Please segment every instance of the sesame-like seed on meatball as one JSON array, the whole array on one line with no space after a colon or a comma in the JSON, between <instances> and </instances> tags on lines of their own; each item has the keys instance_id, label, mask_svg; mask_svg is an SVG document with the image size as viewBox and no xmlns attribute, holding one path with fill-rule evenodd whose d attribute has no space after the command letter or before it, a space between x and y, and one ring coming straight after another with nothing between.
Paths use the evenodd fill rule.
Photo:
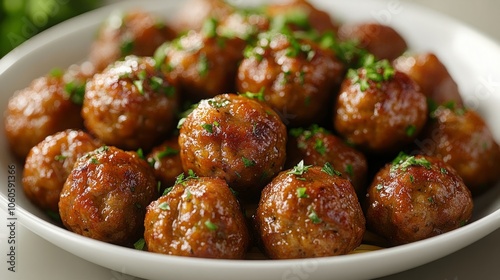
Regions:
<instances>
[{"instance_id":1,"label":"sesame-like seed on meatball","mask_svg":"<svg viewBox=\"0 0 500 280\"><path fill-rule=\"evenodd\" d=\"M264 189L254 217L258 234L261 240L264 251L271 259L284 259L335 256L349 253L360 245L365 231L365 219L359 202L353 187L349 180L339 176L337 171L327 164L323 167L305 165L301 162L293 168L282 172L271 181Z\"/></svg>"},{"instance_id":2,"label":"sesame-like seed on meatball","mask_svg":"<svg viewBox=\"0 0 500 280\"><path fill-rule=\"evenodd\" d=\"M73 168L74 164L79 157L100 147L102 143L83 131L75 130L66 130L49 136L31 149L27 157L24 165L22 182L24 192L31 201L40 208L54 213L58 213L58 204L61 191L66 180Z\"/></svg>"},{"instance_id":3,"label":"sesame-like seed on meatball","mask_svg":"<svg viewBox=\"0 0 500 280\"><path fill-rule=\"evenodd\" d=\"M178 106L178 97L176 88L155 66L155 60L150 57L127 56L124 61L118 61L111 65L102 72L95 75L87 84L82 111L85 127L94 135L108 145L116 146L122 149L131 150L136 150L140 148L147 150L151 148L170 132L174 127L175 114Z\"/></svg>"},{"instance_id":4,"label":"sesame-like seed on meatball","mask_svg":"<svg viewBox=\"0 0 500 280\"><path fill-rule=\"evenodd\" d=\"M148 251L172 255L209 258L228 259L240 259L244 258L249 242L249 234L243 214L236 198L224 180L217 178L199 177L191 175L181 180L165 195L154 201L148 206L144 224L145 228L144 237L147 245Z\"/></svg>"},{"instance_id":5,"label":"sesame-like seed on meatball","mask_svg":"<svg viewBox=\"0 0 500 280\"><path fill-rule=\"evenodd\" d=\"M130 246L144 235L144 219L147 206L158 197L157 183L152 168L134 152L129 152L110 146L103 146L79 158L76 162L73 169L65 183L61 193L59 204L59 213L64 226L69 230L81 235L109 243L126 246Z\"/></svg>"},{"instance_id":6,"label":"sesame-like seed on meatball","mask_svg":"<svg viewBox=\"0 0 500 280\"><path fill-rule=\"evenodd\" d=\"M418 85L405 74L394 70L387 60L371 61L367 60L366 65L356 70L350 70L341 87L340 93L334 106L333 124L335 129L343 138L365 151L374 154L395 154L417 137L427 121L427 101L425 95L419 91Z\"/></svg>"},{"instance_id":7,"label":"sesame-like seed on meatball","mask_svg":"<svg viewBox=\"0 0 500 280\"><path fill-rule=\"evenodd\" d=\"M418 241L450 231L462 226L471 218L473 207L473 201L470 192L462 180L453 168L438 158L420 155L412 156L401 153L393 162L389 163L378 172L368 190L366 217L369 228L386 238L391 244L396 245Z\"/></svg>"},{"instance_id":8,"label":"sesame-like seed on meatball","mask_svg":"<svg viewBox=\"0 0 500 280\"><path fill-rule=\"evenodd\" d=\"M180 152L183 167L185 171L191 169L200 176L223 178L228 182L229 186L242 194L257 194L274 175L281 171L285 161L287 134L286 128L276 113L268 106L256 100L241 95L229 94L223 94L210 99L202 100L196 109L192 111L181 125L179 138Z\"/></svg>"}]
</instances>

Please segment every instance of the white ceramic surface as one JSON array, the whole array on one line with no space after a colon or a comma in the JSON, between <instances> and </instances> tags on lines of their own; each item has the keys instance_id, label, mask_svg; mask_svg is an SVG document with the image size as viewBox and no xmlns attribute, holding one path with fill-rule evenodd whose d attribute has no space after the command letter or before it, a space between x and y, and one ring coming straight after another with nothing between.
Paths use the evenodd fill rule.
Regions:
<instances>
[{"instance_id":1,"label":"white ceramic surface","mask_svg":"<svg viewBox=\"0 0 500 280\"><path fill-rule=\"evenodd\" d=\"M211 260L166 256L119 247L82 237L51 224L46 216L27 201L23 194L20 182L22 169L18 163L17 168L16 216L21 223L43 238L64 250L89 261L113 270L148 279L318 279L349 279L374 278L406 270L430 262L460 249L482 238L500 227L500 185L475 200L474 221L468 225L449 233L422 241L369 253L315 259L275 261L243 261ZM331 12L333 16L344 21L376 20L394 27L402 33L413 51L433 51L443 60L458 83L468 105L480 112L489 124L496 138L500 140L500 127L494 123L499 118L500 94L500 78L495 74L500 72L500 48L491 40L453 20L431 11L406 3L402 5L399 1L353 0L349 1L335 0L312 0L319 7ZM4 111L8 98L15 90L23 88L33 79L46 73L54 67L64 67L81 60L88 51L90 43L100 22L114 9L126 9L138 6L136 2L125 2L78 17L37 36L0 60L0 111ZM15 162L8 152L2 126L0 138L0 176L2 183L0 194L0 204L3 209L7 206L6 196L7 166ZM141 7L166 15L174 13L181 1L146 1Z\"/></svg>"}]
</instances>

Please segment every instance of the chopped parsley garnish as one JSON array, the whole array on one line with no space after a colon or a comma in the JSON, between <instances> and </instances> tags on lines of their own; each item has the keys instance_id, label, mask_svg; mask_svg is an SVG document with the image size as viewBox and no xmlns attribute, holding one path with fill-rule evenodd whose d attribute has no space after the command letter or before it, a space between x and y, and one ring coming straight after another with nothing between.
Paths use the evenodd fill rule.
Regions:
<instances>
[{"instance_id":1,"label":"chopped parsley garnish","mask_svg":"<svg viewBox=\"0 0 500 280\"><path fill-rule=\"evenodd\" d=\"M139 240L134 243L134 248L137 250L144 250L145 246L146 245L145 240L144 238L140 238Z\"/></svg>"},{"instance_id":2,"label":"chopped parsley garnish","mask_svg":"<svg viewBox=\"0 0 500 280\"><path fill-rule=\"evenodd\" d=\"M202 77L206 76L208 74L209 68L209 62L205 54L203 53L202 53L199 58L199 60L197 66L198 74Z\"/></svg>"},{"instance_id":3,"label":"chopped parsley garnish","mask_svg":"<svg viewBox=\"0 0 500 280\"><path fill-rule=\"evenodd\" d=\"M379 192L385 187L381 184L379 184L375 186L376 190Z\"/></svg>"},{"instance_id":4,"label":"chopped parsley garnish","mask_svg":"<svg viewBox=\"0 0 500 280\"><path fill-rule=\"evenodd\" d=\"M255 93L250 92L246 92L238 95L243 96L252 99L257 99L259 101L265 101L264 97L264 93L265 87L262 87L259 92Z\"/></svg>"},{"instance_id":5,"label":"chopped parsley garnish","mask_svg":"<svg viewBox=\"0 0 500 280\"><path fill-rule=\"evenodd\" d=\"M204 223L207 228L211 231L216 231L218 228L218 226L209 220L206 220L208 221L204 221L206 222Z\"/></svg>"},{"instance_id":6,"label":"chopped parsley garnish","mask_svg":"<svg viewBox=\"0 0 500 280\"><path fill-rule=\"evenodd\" d=\"M245 157L242 157L242 161L243 161L245 167L251 167L255 165L257 163L253 160L249 159Z\"/></svg>"},{"instance_id":7,"label":"chopped parsley garnish","mask_svg":"<svg viewBox=\"0 0 500 280\"><path fill-rule=\"evenodd\" d=\"M377 87L380 87L382 82L388 81L394 77L395 71L393 67L390 64L388 60L376 60L374 56L370 54L364 57L362 64L362 68L358 69L349 69L347 76L351 79L353 84L359 84L361 91L366 91L370 86L369 81L375 82ZM360 77L360 71L362 72L364 69L364 77Z\"/></svg>"},{"instance_id":8,"label":"chopped parsley garnish","mask_svg":"<svg viewBox=\"0 0 500 280\"><path fill-rule=\"evenodd\" d=\"M204 128L207 132L212 133L213 133L213 124L210 124L206 123L201 125L203 129Z\"/></svg>"},{"instance_id":9,"label":"chopped parsley garnish","mask_svg":"<svg viewBox=\"0 0 500 280\"><path fill-rule=\"evenodd\" d=\"M59 78L63 77L64 73L64 71L60 68L53 68L49 73L50 76L55 78Z\"/></svg>"},{"instance_id":10,"label":"chopped parsley garnish","mask_svg":"<svg viewBox=\"0 0 500 280\"><path fill-rule=\"evenodd\" d=\"M415 134L417 130L417 127L414 125L408 125L410 126L406 127L405 132L408 137L413 137Z\"/></svg>"},{"instance_id":11,"label":"chopped parsley garnish","mask_svg":"<svg viewBox=\"0 0 500 280\"><path fill-rule=\"evenodd\" d=\"M325 155L326 151L326 147L322 139L317 138L314 145L314 148L319 154L324 155Z\"/></svg>"},{"instance_id":12,"label":"chopped parsley garnish","mask_svg":"<svg viewBox=\"0 0 500 280\"><path fill-rule=\"evenodd\" d=\"M406 153L402 152L393 160L391 168L391 172L393 172L397 170L405 171L411 166L421 166L427 168L425 169L429 169L431 168L431 164L428 160L423 157L418 157L407 155Z\"/></svg>"},{"instance_id":13,"label":"chopped parsley garnish","mask_svg":"<svg viewBox=\"0 0 500 280\"><path fill-rule=\"evenodd\" d=\"M349 175L347 176L353 177L354 175L353 165L351 164L347 164L345 168L345 172Z\"/></svg>"},{"instance_id":14,"label":"chopped parsley garnish","mask_svg":"<svg viewBox=\"0 0 500 280\"><path fill-rule=\"evenodd\" d=\"M157 153L156 157L158 160L163 158L166 157L175 155L179 154L179 150L166 146L164 150L158 153Z\"/></svg>"},{"instance_id":15,"label":"chopped parsley garnish","mask_svg":"<svg viewBox=\"0 0 500 280\"><path fill-rule=\"evenodd\" d=\"M206 20L205 20L202 27L202 32L207 38L211 38L216 37L217 34L216 31L218 23L218 21L214 18L210 18Z\"/></svg>"},{"instance_id":16,"label":"chopped parsley garnish","mask_svg":"<svg viewBox=\"0 0 500 280\"><path fill-rule=\"evenodd\" d=\"M187 178L184 173L182 173L176 177L175 185L180 184L185 185L186 182L191 179L199 179L199 178L192 169L189 169Z\"/></svg>"},{"instance_id":17,"label":"chopped parsley garnish","mask_svg":"<svg viewBox=\"0 0 500 280\"><path fill-rule=\"evenodd\" d=\"M310 27L309 16L307 12L303 9L299 8L294 8L296 9L291 9L287 11L283 14L278 15L273 18L271 24L271 29L279 31L289 27L287 25L294 25L300 27L304 29L309 29Z\"/></svg>"},{"instance_id":18,"label":"chopped parsley garnish","mask_svg":"<svg viewBox=\"0 0 500 280\"><path fill-rule=\"evenodd\" d=\"M168 202L162 202L162 203L158 205L158 208L162 210L170 210L170 206Z\"/></svg>"},{"instance_id":19,"label":"chopped parsley garnish","mask_svg":"<svg viewBox=\"0 0 500 280\"><path fill-rule=\"evenodd\" d=\"M311 167L313 166L311 165L304 165L304 161L302 159L300 162L289 171L286 173L289 174L301 176Z\"/></svg>"},{"instance_id":20,"label":"chopped parsley garnish","mask_svg":"<svg viewBox=\"0 0 500 280\"><path fill-rule=\"evenodd\" d=\"M297 187L296 194L298 198L307 198L310 196L306 193L307 189L308 188L303 187L299 187L298 189Z\"/></svg>"},{"instance_id":21,"label":"chopped parsley garnish","mask_svg":"<svg viewBox=\"0 0 500 280\"><path fill-rule=\"evenodd\" d=\"M314 207L310 206L308 208L309 212L308 213L308 218L314 223L312 224L317 224L322 222L322 219L320 219L316 212L313 208Z\"/></svg>"},{"instance_id":22,"label":"chopped parsley garnish","mask_svg":"<svg viewBox=\"0 0 500 280\"><path fill-rule=\"evenodd\" d=\"M54 158L54 160L59 161L64 161L67 157L68 159L68 156L61 154L60 155L56 155Z\"/></svg>"},{"instance_id":23,"label":"chopped parsley garnish","mask_svg":"<svg viewBox=\"0 0 500 280\"><path fill-rule=\"evenodd\" d=\"M337 176L342 176L342 173L334 169L332 165L328 162L326 162L321 170L322 171L332 176L336 175Z\"/></svg>"},{"instance_id":24,"label":"chopped parsley garnish","mask_svg":"<svg viewBox=\"0 0 500 280\"><path fill-rule=\"evenodd\" d=\"M145 158L146 160L143 149L141 148L139 148L136 152L136 153L139 157L140 158L144 160Z\"/></svg>"},{"instance_id":25,"label":"chopped parsley garnish","mask_svg":"<svg viewBox=\"0 0 500 280\"><path fill-rule=\"evenodd\" d=\"M121 56L123 57L127 55L132 54L132 53L134 49L134 41L130 39L127 39L123 41L120 46Z\"/></svg>"},{"instance_id":26,"label":"chopped parsley garnish","mask_svg":"<svg viewBox=\"0 0 500 280\"><path fill-rule=\"evenodd\" d=\"M85 92L86 83L81 83L74 81L65 84L64 89L67 94L69 94L70 99L74 104L78 105L82 105L83 103Z\"/></svg>"},{"instance_id":27,"label":"chopped parsley garnish","mask_svg":"<svg viewBox=\"0 0 500 280\"><path fill-rule=\"evenodd\" d=\"M223 98L225 99L211 99L207 101L210 106L217 109L220 108L224 107L230 104L231 102L230 100Z\"/></svg>"}]
</instances>

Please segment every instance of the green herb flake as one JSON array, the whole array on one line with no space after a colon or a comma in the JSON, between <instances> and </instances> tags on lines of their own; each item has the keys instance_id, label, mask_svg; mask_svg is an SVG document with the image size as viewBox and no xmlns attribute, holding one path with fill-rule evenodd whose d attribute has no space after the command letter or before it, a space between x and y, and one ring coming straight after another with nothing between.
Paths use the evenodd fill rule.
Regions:
<instances>
[{"instance_id":1,"label":"green herb flake","mask_svg":"<svg viewBox=\"0 0 500 280\"><path fill-rule=\"evenodd\" d=\"M447 169L443 167L443 168L440 169L441 173L445 175L448 174L448 170Z\"/></svg>"},{"instance_id":2,"label":"green herb flake","mask_svg":"<svg viewBox=\"0 0 500 280\"><path fill-rule=\"evenodd\" d=\"M321 170L329 175L334 176L342 176L342 173L334 169L332 165L328 162L326 162Z\"/></svg>"},{"instance_id":3,"label":"green herb flake","mask_svg":"<svg viewBox=\"0 0 500 280\"><path fill-rule=\"evenodd\" d=\"M405 130L406 135L409 137L413 137L415 134L417 130L417 127L414 125L409 125Z\"/></svg>"},{"instance_id":4,"label":"green herb flake","mask_svg":"<svg viewBox=\"0 0 500 280\"><path fill-rule=\"evenodd\" d=\"M176 149L166 146L165 149L160 152L156 155L156 158L159 160L166 157L175 155L179 154L180 151L177 149Z\"/></svg>"},{"instance_id":5,"label":"green herb flake","mask_svg":"<svg viewBox=\"0 0 500 280\"><path fill-rule=\"evenodd\" d=\"M308 217L311 221L314 224L318 224L322 222L322 219L320 219L316 212L311 205L309 208Z\"/></svg>"},{"instance_id":6,"label":"green herb flake","mask_svg":"<svg viewBox=\"0 0 500 280\"><path fill-rule=\"evenodd\" d=\"M139 240L134 243L134 248L137 250L144 250L146 243L144 238L140 238Z\"/></svg>"},{"instance_id":7,"label":"green herb flake","mask_svg":"<svg viewBox=\"0 0 500 280\"><path fill-rule=\"evenodd\" d=\"M322 139L316 138L314 146L314 148L319 154L324 155L326 154L326 147Z\"/></svg>"},{"instance_id":8,"label":"green herb flake","mask_svg":"<svg viewBox=\"0 0 500 280\"><path fill-rule=\"evenodd\" d=\"M92 165L93 164L99 164L99 161L94 157L92 157L90 161Z\"/></svg>"},{"instance_id":9,"label":"green herb flake","mask_svg":"<svg viewBox=\"0 0 500 280\"><path fill-rule=\"evenodd\" d=\"M208 74L209 66L209 62L205 54L203 53L202 53L199 58L198 64L197 66L198 74L202 77L206 76Z\"/></svg>"},{"instance_id":10,"label":"green herb flake","mask_svg":"<svg viewBox=\"0 0 500 280\"><path fill-rule=\"evenodd\" d=\"M251 167L255 165L257 163L253 160L249 159L245 157L242 157L242 161L243 161L245 167Z\"/></svg>"},{"instance_id":11,"label":"green herb flake","mask_svg":"<svg viewBox=\"0 0 500 280\"><path fill-rule=\"evenodd\" d=\"M134 49L134 41L129 39L123 41L120 46L121 56L123 57L127 55L132 54L132 53Z\"/></svg>"},{"instance_id":12,"label":"green herb flake","mask_svg":"<svg viewBox=\"0 0 500 280\"><path fill-rule=\"evenodd\" d=\"M78 105L82 105L83 103L85 92L86 83L79 83L75 81L73 81L65 84L64 89L64 91L68 94L70 99L74 104Z\"/></svg>"},{"instance_id":13,"label":"green herb flake","mask_svg":"<svg viewBox=\"0 0 500 280\"><path fill-rule=\"evenodd\" d=\"M230 104L231 102L230 100L226 99L211 99L207 101L210 106L217 109L220 108L224 107Z\"/></svg>"},{"instance_id":14,"label":"green herb flake","mask_svg":"<svg viewBox=\"0 0 500 280\"><path fill-rule=\"evenodd\" d=\"M431 163L426 159L422 157L418 157L407 155L406 153L402 152L393 160L391 168L391 172L393 172L399 169L400 170L404 172L411 166L421 166L427 169L431 169Z\"/></svg>"},{"instance_id":15,"label":"green herb flake","mask_svg":"<svg viewBox=\"0 0 500 280\"><path fill-rule=\"evenodd\" d=\"M170 210L170 206L168 202L162 202L162 203L158 205L158 208L162 210Z\"/></svg>"},{"instance_id":16,"label":"green herb flake","mask_svg":"<svg viewBox=\"0 0 500 280\"><path fill-rule=\"evenodd\" d=\"M359 70L350 69L348 72L348 76L352 81L353 84L359 84L361 91L365 91L370 87L369 80L376 83L377 88L380 88L382 82L388 81L394 77L395 71L387 59L377 61L373 55L369 54L362 58L362 68L365 72L364 77L361 79Z\"/></svg>"},{"instance_id":17,"label":"green herb flake","mask_svg":"<svg viewBox=\"0 0 500 280\"><path fill-rule=\"evenodd\" d=\"M137 89L140 94L143 95L144 93L143 81L141 80L134 80L133 83Z\"/></svg>"},{"instance_id":18,"label":"green herb flake","mask_svg":"<svg viewBox=\"0 0 500 280\"><path fill-rule=\"evenodd\" d=\"M298 188L297 187L296 193L298 198L307 198L310 196L306 193L307 189L308 188L302 187Z\"/></svg>"},{"instance_id":19,"label":"green herb flake","mask_svg":"<svg viewBox=\"0 0 500 280\"><path fill-rule=\"evenodd\" d=\"M185 186L187 181L191 179L199 179L199 178L192 169L189 169L188 172L188 176L184 176L186 175L183 173L179 174L176 178L175 185L180 184L181 184Z\"/></svg>"},{"instance_id":20,"label":"green herb flake","mask_svg":"<svg viewBox=\"0 0 500 280\"><path fill-rule=\"evenodd\" d=\"M211 231L216 231L218 228L218 226L209 220L206 220L208 221L204 221L206 222L204 223L207 228Z\"/></svg>"},{"instance_id":21,"label":"green herb flake","mask_svg":"<svg viewBox=\"0 0 500 280\"><path fill-rule=\"evenodd\" d=\"M249 92L247 92L239 95L246 97L246 98L255 99L259 101L265 101L264 94L265 87L262 87L259 92L255 93Z\"/></svg>"},{"instance_id":22,"label":"green herb flake","mask_svg":"<svg viewBox=\"0 0 500 280\"><path fill-rule=\"evenodd\" d=\"M427 198L428 202L430 202L431 204L435 203L434 198L433 197L429 197Z\"/></svg>"},{"instance_id":23,"label":"green herb flake","mask_svg":"<svg viewBox=\"0 0 500 280\"><path fill-rule=\"evenodd\" d=\"M136 152L139 157L140 158L144 160L145 158L146 160L143 149L141 148L139 148Z\"/></svg>"},{"instance_id":24,"label":"green herb flake","mask_svg":"<svg viewBox=\"0 0 500 280\"><path fill-rule=\"evenodd\" d=\"M353 166L352 164L347 164L345 167L345 171L348 175L350 177L354 177L354 173Z\"/></svg>"},{"instance_id":25,"label":"green herb flake","mask_svg":"<svg viewBox=\"0 0 500 280\"><path fill-rule=\"evenodd\" d=\"M218 23L218 21L214 18L210 18L206 20L205 20L202 27L202 33L208 38L212 38L216 36L217 35L216 31Z\"/></svg>"},{"instance_id":26,"label":"green herb flake","mask_svg":"<svg viewBox=\"0 0 500 280\"><path fill-rule=\"evenodd\" d=\"M304 165L304 161L302 159L300 162L289 171L288 170L287 174L298 175L296 176L301 176L313 165Z\"/></svg>"},{"instance_id":27,"label":"green herb flake","mask_svg":"<svg viewBox=\"0 0 500 280\"><path fill-rule=\"evenodd\" d=\"M201 125L203 129L204 129L209 133L213 133L213 124L208 124L206 123Z\"/></svg>"},{"instance_id":28,"label":"green herb flake","mask_svg":"<svg viewBox=\"0 0 500 280\"><path fill-rule=\"evenodd\" d=\"M375 189L379 192L385 187L381 184L377 184L375 187Z\"/></svg>"},{"instance_id":29,"label":"green herb flake","mask_svg":"<svg viewBox=\"0 0 500 280\"><path fill-rule=\"evenodd\" d=\"M56 155L54 158L54 160L59 161L63 161L68 158L68 156L61 154L60 155Z\"/></svg>"},{"instance_id":30,"label":"green herb flake","mask_svg":"<svg viewBox=\"0 0 500 280\"><path fill-rule=\"evenodd\" d=\"M59 78L63 77L64 73L64 71L60 68L53 68L49 73L50 76L54 78Z\"/></svg>"}]
</instances>

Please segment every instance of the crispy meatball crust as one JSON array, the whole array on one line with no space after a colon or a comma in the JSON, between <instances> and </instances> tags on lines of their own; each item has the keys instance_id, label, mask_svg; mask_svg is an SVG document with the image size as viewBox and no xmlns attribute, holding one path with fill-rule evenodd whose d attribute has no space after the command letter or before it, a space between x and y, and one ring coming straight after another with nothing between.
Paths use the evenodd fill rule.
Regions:
<instances>
[{"instance_id":1,"label":"crispy meatball crust","mask_svg":"<svg viewBox=\"0 0 500 280\"><path fill-rule=\"evenodd\" d=\"M264 188L256 213L254 217L258 234L261 238L264 250L271 259L283 259L321 257L346 254L360 245L365 229L365 219L359 201L351 184L348 180L334 174L329 174L316 166L308 168L301 174L290 170L281 172L273 181Z\"/></svg>"},{"instance_id":2,"label":"crispy meatball crust","mask_svg":"<svg viewBox=\"0 0 500 280\"><path fill-rule=\"evenodd\" d=\"M153 148L146 158L149 163L153 166L155 174L157 180L161 182L162 188L170 187L174 185L177 176L184 172L180 156L180 149L178 141L178 136L172 136L159 145Z\"/></svg>"},{"instance_id":3,"label":"crispy meatball crust","mask_svg":"<svg viewBox=\"0 0 500 280\"><path fill-rule=\"evenodd\" d=\"M146 150L151 148L174 127L175 114L178 104L177 89L155 67L155 60L149 57L127 56L125 60L116 62L101 73L97 74L87 83L86 92L83 104L82 114L86 128L94 135L100 139L106 144L129 150L136 150L141 147Z\"/></svg>"},{"instance_id":4,"label":"crispy meatball crust","mask_svg":"<svg viewBox=\"0 0 500 280\"><path fill-rule=\"evenodd\" d=\"M406 74L416 82L428 99L430 99L440 105L446 104L453 102L456 106L463 107L463 102L457 85L444 65L434 53L422 53L413 55L398 57L393 63L395 69Z\"/></svg>"},{"instance_id":5,"label":"crispy meatball crust","mask_svg":"<svg viewBox=\"0 0 500 280\"><path fill-rule=\"evenodd\" d=\"M285 168L291 168L303 160L306 165L322 166L328 162L332 165L334 169L342 173L342 176L350 180L358 195L364 194L366 190L366 181L368 169L367 159L363 153L348 145L339 137L333 134L329 131L316 125L314 125L307 129L297 128L290 130L287 147L287 158Z\"/></svg>"},{"instance_id":6,"label":"crispy meatball crust","mask_svg":"<svg viewBox=\"0 0 500 280\"><path fill-rule=\"evenodd\" d=\"M500 178L500 149L487 125L478 113L471 110L465 110L457 108L440 107L432 113L432 117L429 125L416 143L420 151L428 155L432 155L440 158L454 168L474 195L481 193L494 185Z\"/></svg>"},{"instance_id":7,"label":"crispy meatball crust","mask_svg":"<svg viewBox=\"0 0 500 280\"><path fill-rule=\"evenodd\" d=\"M169 193L152 202L147 208L147 212L144 224L145 228L144 237L147 245L148 251L173 255L208 258L229 259L240 259L244 258L249 242L249 234L244 217L237 200L224 180L216 178L200 177L202 178L190 178L174 186Z\"/></svg>"},{"instance_id":8,"label":"crispy meatball crust","mask_svg":"<svg viewBox=\"0 0 500 280\"><path fill-rule=\"evenodd\" d=\"M121 13L112 13L99 29L96 40L92 44L89 56L89 60L94 66L97 72L104 70L107 66L116 61L129 55L146 56L152 56L157 48L166 41L172 40L176 37L176 33L160 18L148 12L137 10Z\"/></svg>"},{"instance_id":9,"label":"crispy meatball crust","mask_svg":"<svg viewBox=\"0 0 500 280\"><path fill-rule=\"evenodd\" d=\"M398 152L402 147L415 139L427 121L427 102L425 96L419 91L418 87L406 74L396 71L394 75L390 80L378 83L368 79L368 88L363 91L358 83L354 82L353 78L346 78L342 84L340 93L334 107L334 114L333 121L336 131L348 141L368 152L378 154ZM360 68L357 72L359 78L364 80L366 73L366 68Z\"/></svg>"},{"instance_id":10,"label":"crispy meatball crust","mask_svg":"<svg viewBox=\"0 0 500 280\"><path fill-rule=\"evenodd\" d=\"M81 106L72 101L67 81L61 71L55 71L42 77L35 79L28 87L17 92L10 98L6 109L4 122L6 136L11 149L15 155L21 159L25 159L31 148L38 144L48 136L67 129L78 129L83 127L82 117L80 115Z\"/></svg>"},{"instance_id":11,"label":"crispy meatball crust","mask_svg":"<svg viewBox=\"0 0 500 280\"><path fill-rule=\"evenodd\" d=\"M345 41L349 40L358 42L360 47L364 48L374 55L379 59L387 59L391 61L403 54L408 48L407 44L403 37L395 30L391 27L376 23L358 23L354 24L345 24L341 25L338 31L338 36L341 41Z\"/></svg>"},{"instance_id":12,"label":"crispy meatball crust","mask_svg":"<svg viewBox=\"0 0 500 280\"><path fill-rule=\"evenodd\" d=\"M115 147L104 146L79 158L63 187L59 203L59 211L62 222L67 229L81 235L113 244L129 246L139 239L144 233L144 219L147 206L158 197L157 184L152 168L134 152L126 152Z\"/></svg>"},{"instance_id":13,"label":"crispy meatball crust","mask_svg":"<svg viewBox=\"0 0 500 280\"><path fill-rule=\"evenodd\" d=\"M328 108L336 93L345 73L343 64L337 59L332 51L319 47L316 43L303 39L298 39L289 34L270 32L260 38L255 47L250 51L245 52L246 57L239 66L237 80L237 88L239 92L263 92L264 101L280 114L284 122L288 125L295 126L308 125L321 120L326 115Z\"/></svg>"},{"instance_id":14,"label":"crispy meatball crust","mask_svg":"<svg viewBox=\"0 0 500 280\"><path fill-rule=\"evenodd\" d=\"M374 180L368 190L366 215L367 225L394 245L403 244L425 239L434 236L453 230L465 224L471 217L473 206L473 201L470 192L456 172L452 167L437 158L426 156L419 155L399 157L392 163L388 164L377 173Z\"/></svg>"},{"instance_id":15,"label":"crispy meatball crust","mask_svg":"<svg viewBox=\"0 0 500 280\"><path fill-rule=\"evenodd\" d=\"M191 169L200 176L224 178L232 188L241 193L259 193L268 181L282 169L285 162L287 134L286 128L276 113L266 105L255 100L243 96L231 94L224 94L200 102L197 108L188 115L180 129L179 141L182 164L185 171Z\"/></svg>"},{"instance_id":16,"label":"crispy meatball crust","mask_svg":"<svg viewBox=\"0 0 500 280\"><path fill-rule=\"evenodd\" d=\"M72 169L74 164L79 157L100 147L102 143L83 131L73 130L66 130L47 137L42 141L30 150L24 165L22 182L24 192L29 199L36 205L43 210L49 210L58 213L58 205L60 194L64 184Z\"/></svg>"}]
</instances>

